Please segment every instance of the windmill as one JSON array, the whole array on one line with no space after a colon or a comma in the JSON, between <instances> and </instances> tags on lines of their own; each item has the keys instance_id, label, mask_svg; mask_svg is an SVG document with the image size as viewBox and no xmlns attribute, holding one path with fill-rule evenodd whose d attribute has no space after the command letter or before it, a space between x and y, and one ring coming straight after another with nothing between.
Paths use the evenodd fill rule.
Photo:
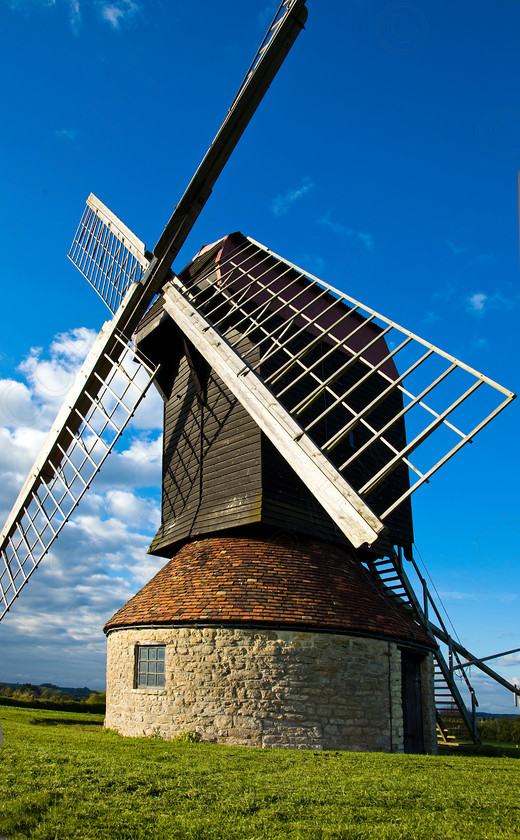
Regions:
<instances>
[{"instance_id":1,"label":"windmill","mask_svg":"<svg viewBox=\"0 0 520 840\"><path fill-rule=\"evenodd\" d=\"M413 556L410 496L515 397L506 389L345 294L325 284L244 235L235 233L202 250L177 278L170 268L238 139L306 20L305 0L283 1L214 141L152 252L93 195L89 199L69 256L114 313L93 346L1 533L0 597L5 614L65 524L153 381L165 400L163 522L150 550L171 559L164 569L106 624L109 641L108 724L132 735L154 729L159 718L168 718L164 733L189 726L219 740L267 745L432 750L435 708L457 709L476 739L475 703L469 713L454 676L472 656L450 636ZM480 659L476 664L518 694ZM353 706L339 700L347 685ZM421 600L409 579L418 575ZM307 683L308 699L303 701L301 685Z\"/></svg>"}]
</instances>

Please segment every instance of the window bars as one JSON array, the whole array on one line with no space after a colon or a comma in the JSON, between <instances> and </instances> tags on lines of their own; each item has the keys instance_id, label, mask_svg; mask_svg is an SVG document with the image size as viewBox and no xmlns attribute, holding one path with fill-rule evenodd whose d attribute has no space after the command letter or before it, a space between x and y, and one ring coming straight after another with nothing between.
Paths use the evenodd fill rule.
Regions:
<instances>
[{"instance_id":1,"label":"window bars","mask_svg":"<svg viewBox=\"0 0 520 840\"><path fill-rule=\"evenodd\" d=\"M240 354L243 361L242 375L253 370L278 401L383 522L416 490L513 400L516 395L398 324L289 263L251 239L235 235L222 241L217 259L197 272L197 259L183 272L184 296Z\"/></svg>"},{"instance_id":2,"label":"window bars","mask_svg":"<svg viewBox=\"0 0 520 840\"><path fill-rule=\"evenodd\" d=\"M131 282L139 282L149 263L145 253L145 245L92 193L88 199L68 256L102 298L112 313L116 312Z\"/></svg>"},{"instance_id":3,"label":"window bars","mask_svg":"<svg viewBox=\"0 0 520 840\"><path fill-rule=\"evenodd\" d=\"M136 671L134 681L134 688L165 687L165 646L150 646L138 645L136 648Z\"/></svg>"},{"instance_id":4,"label":"window bars","mask_svg":"<svg viewBox=\"0 0 520 840\"><path fill-rule=\"evenodd\" d=\"M110 346L97 361L91 380L87 381L79 397L70 409L65 405L47 439L47 446L36 463L2 532L0 540L0 618L5 614L66 523L121 434L154 377L155 372L142 357L135 361L133 351L124 338L116 335Z\"/></svg>"}]
</instances>

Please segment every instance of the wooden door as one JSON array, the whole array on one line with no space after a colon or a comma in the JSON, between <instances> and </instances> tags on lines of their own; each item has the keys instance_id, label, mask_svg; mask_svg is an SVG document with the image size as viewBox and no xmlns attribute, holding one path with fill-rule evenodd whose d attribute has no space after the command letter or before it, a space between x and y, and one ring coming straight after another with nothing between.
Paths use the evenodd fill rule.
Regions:
<instances>
[{"instance_id":1,"label":"wooden door","mask_svg":"<svg viewBox=\"0 0 520 840\"><path fill-rule=\"evenodd\" d=\"M401 650L402 670L402 701L404 736L404 753L424 753L423 705L422 698L421 673L421 666L424 656L415 652L407 650Z\"/></svg>"}]
</instances>

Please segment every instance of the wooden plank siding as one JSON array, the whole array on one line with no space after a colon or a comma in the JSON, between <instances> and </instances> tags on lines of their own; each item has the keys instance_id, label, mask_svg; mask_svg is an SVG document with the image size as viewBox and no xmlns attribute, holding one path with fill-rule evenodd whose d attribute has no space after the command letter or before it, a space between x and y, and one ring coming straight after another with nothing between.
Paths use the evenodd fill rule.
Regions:
<instances>
[{"instance_id":1,"label":"wooden plank siding","mask_svg":"<svg viewBox=\"0 0 520 840\"><path fill-rule=\"evenodd\" d=\"M204 403L200 402L186 358L181 361L172 395L165 405L164 424L162 496L162 524L151 546L151 553L162 554L180 540L261 521L261 463L260 430L240 404L212 373L208 377Z\"/></svg>"}]
</instances>

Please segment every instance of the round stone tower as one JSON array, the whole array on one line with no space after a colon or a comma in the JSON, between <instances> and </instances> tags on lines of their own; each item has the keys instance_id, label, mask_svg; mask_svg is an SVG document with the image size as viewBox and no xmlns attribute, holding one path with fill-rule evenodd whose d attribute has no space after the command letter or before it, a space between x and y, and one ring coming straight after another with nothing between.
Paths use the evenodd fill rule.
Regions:
<instances>
[{"instance_id":1,"label":"round stone tower","mask_svg":"<svg viewBox=\"0 0 520 840\"><path fill-rule=\"evenodd\" d=\"M433 752L436 744L433 693L432 639L388 594L348 548L299 535L222 535L190 541L181 547L163 569L108 622L107 709L106 725L126 735L156 735L171 739L181 732L196 731L203 740L239 745L325 749Z\"/></svg>"}]
</instances>

